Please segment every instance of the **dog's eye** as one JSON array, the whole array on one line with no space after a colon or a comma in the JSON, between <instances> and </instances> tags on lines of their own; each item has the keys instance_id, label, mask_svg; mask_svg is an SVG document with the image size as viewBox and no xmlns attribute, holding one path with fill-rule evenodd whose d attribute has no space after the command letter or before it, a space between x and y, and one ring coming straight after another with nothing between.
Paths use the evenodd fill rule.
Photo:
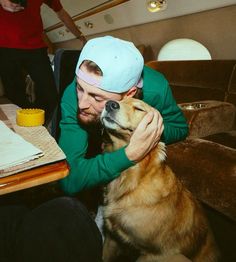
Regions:
<instances>
[{"instance_id":1,"label":"dog's eye","mask_svg":"<svg viewBox=\"0 0 236 262\"><path fill-rule=\"evenodd\" d=\"M145 112L145 110L143 108L135 106L134 108L136 108L134 109L140 111Z\"/></svg>"}]
</instances>

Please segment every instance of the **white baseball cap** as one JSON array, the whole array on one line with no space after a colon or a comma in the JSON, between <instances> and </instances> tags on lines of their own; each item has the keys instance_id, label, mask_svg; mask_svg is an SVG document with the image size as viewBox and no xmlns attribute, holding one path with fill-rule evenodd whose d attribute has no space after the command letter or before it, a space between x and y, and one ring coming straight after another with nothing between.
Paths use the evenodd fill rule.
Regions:
<instances>
[{"instance_id":1,"label":"white baseball cap","mask_svg":"<svg viewBox=\"0 0 236 262\"><path fill-rule=\"evenodd\" d=\"M121 93L128 91L131 87L136 86L140 88L142 87L142 81L141 76L143 69L144 64L144 60L139 50L135 47L133 43L117 38L110 36L103 36L105 37L100 37L89 40L85 45L82 50L76 67L76 75L80 78L88 83L108 92ZM84 60L88 60L92 61L99 66L103 74L100 82L85 74L80 68L81 65Z\"/></svg>"}]
</instances>

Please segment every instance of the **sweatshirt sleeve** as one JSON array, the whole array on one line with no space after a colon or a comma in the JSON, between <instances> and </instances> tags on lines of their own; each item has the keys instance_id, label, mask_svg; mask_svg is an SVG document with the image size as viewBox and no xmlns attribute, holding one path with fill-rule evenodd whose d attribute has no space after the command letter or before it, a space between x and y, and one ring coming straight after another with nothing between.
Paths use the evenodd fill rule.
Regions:
<instances>
[{"instance_id":1,"label":"sweatshirt sleeve","mask_svg":"<svg viewBox=\"0 0 236 262\"><path fill-rule=\"evenodd\" d=\"M163 103L162 107L161 112L163 118L164 126L164 130L163 134L161 138L164 143L169 144L185 139L188 134L188 125L183 113L179 107L176 103L175 99L174 99L170 88L168 83L165 85L167 85L163 98L164 103Z\"/></svg>"},{"instance_id":2,"label":"sweatshirt sleeve","mask_svg":"<svg viewBox=\"0 0 236 262\"><path fill-rule=\"evenodd\" d=\"M134 164L127 157L124 148L118 150L111 153L100 154L93 158L87 159L85 157L88 146L88 132L79 126L77 118L77 111L78 105L75 85L74 81L65 91L61 102L62 118L60 123L61 133L59 141L59 144L66 156L70 167L69 175L60 181L61 186L64 192L70 195L74 194L84 189L92 187L96 185L109 182L121 174L120 173Z\"/></svg>"},{"instance_id":3,"label":"sweatshirt sleeve","mask_svg":"<svg viewBox=\"0 0 236 262\"><path fill-rule=\"evenodd\" d=\"M169 144L185 139L188 134L188 125L183 113L180 108L177 104L172 94L172 92L168 82L164 76L160 73L146 66L144 68L144 81L143 96L144 94L143 100L158 110L161 114L163 118L164 130L162 135L161 140L167 144Z\"/></svg>"}]
</instances>

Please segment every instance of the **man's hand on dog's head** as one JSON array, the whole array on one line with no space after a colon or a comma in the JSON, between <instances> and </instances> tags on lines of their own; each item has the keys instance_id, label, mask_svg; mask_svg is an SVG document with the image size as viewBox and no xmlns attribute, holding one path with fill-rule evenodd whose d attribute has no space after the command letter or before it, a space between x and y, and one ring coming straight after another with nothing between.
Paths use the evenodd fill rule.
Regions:
<instances>
[{"instance_id":1,"label":"man's hand on dog's head","mask_svg":"<svg viewBox=\"0 0 236 262\"><path fill-rule=\"evenodd\" d=\"M163 119L161 115L157 110L153 109L153 111L149 112L143 119L139 124L137 128L131 137L130 142L126 148L125 150L127 156L131 161L138 162L144 158L154 147L156 147L164 130Z\"/></svg>"}]
</instances>

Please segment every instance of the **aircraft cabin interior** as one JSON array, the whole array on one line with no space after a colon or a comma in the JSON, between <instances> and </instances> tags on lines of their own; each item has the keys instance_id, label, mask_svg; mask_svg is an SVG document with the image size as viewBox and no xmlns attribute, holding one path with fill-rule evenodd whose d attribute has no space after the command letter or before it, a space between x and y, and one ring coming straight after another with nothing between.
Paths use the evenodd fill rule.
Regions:
<instances>
[{"instance_id":1,"label":"aircraft cabin interior","mask_svg":"<svg viewBox=\"0 0 236 262\"><path fill-rule=\"evenodd\" d=\"M183 184L202 205L220 253L220 262L236 262L236 32L236 0L156 0L92 0L88 1L78 0L60 0L63 7L87 41L98 37L111 36L132 42L142 55L145 66L164 75L168 82L173 95L188 124L189 132L184 140L166 145L166 162ZM75 78L75 70L84 43L70 31L55 12L44 3L40 8L43 27L43 39L47 46L47 52L51 65L59 98L50 123L42 125L32 133L25 131L18 125L19 109L17 103L12 103L5 90L0 71L0 120L25 139L31 142L40 149L33 161L13 166L0 166L0 206L23 203L31 208L56 197L65 195L58 182L69 174L70 169L63 151L58 145L60 136L60 121L62 116L60 102L65 90ZM83 203L94 218L103 200L102 186L98 185L72 195ZM34 101L37 96L31 76L27 70L22 69L22 76L25 82L25 94L29 102ZM0 140L0 150L8 147L4 139ZM18 155L24 154L18 146ZM1 56L1 35L0 37L0 60ZM36 112L40 120L40 112ZM34 128L24 127L28 130ZM50 163L50 169L46 166ZM28 116L32 113L27 111Z\"/></svg>"}]
</instances>

